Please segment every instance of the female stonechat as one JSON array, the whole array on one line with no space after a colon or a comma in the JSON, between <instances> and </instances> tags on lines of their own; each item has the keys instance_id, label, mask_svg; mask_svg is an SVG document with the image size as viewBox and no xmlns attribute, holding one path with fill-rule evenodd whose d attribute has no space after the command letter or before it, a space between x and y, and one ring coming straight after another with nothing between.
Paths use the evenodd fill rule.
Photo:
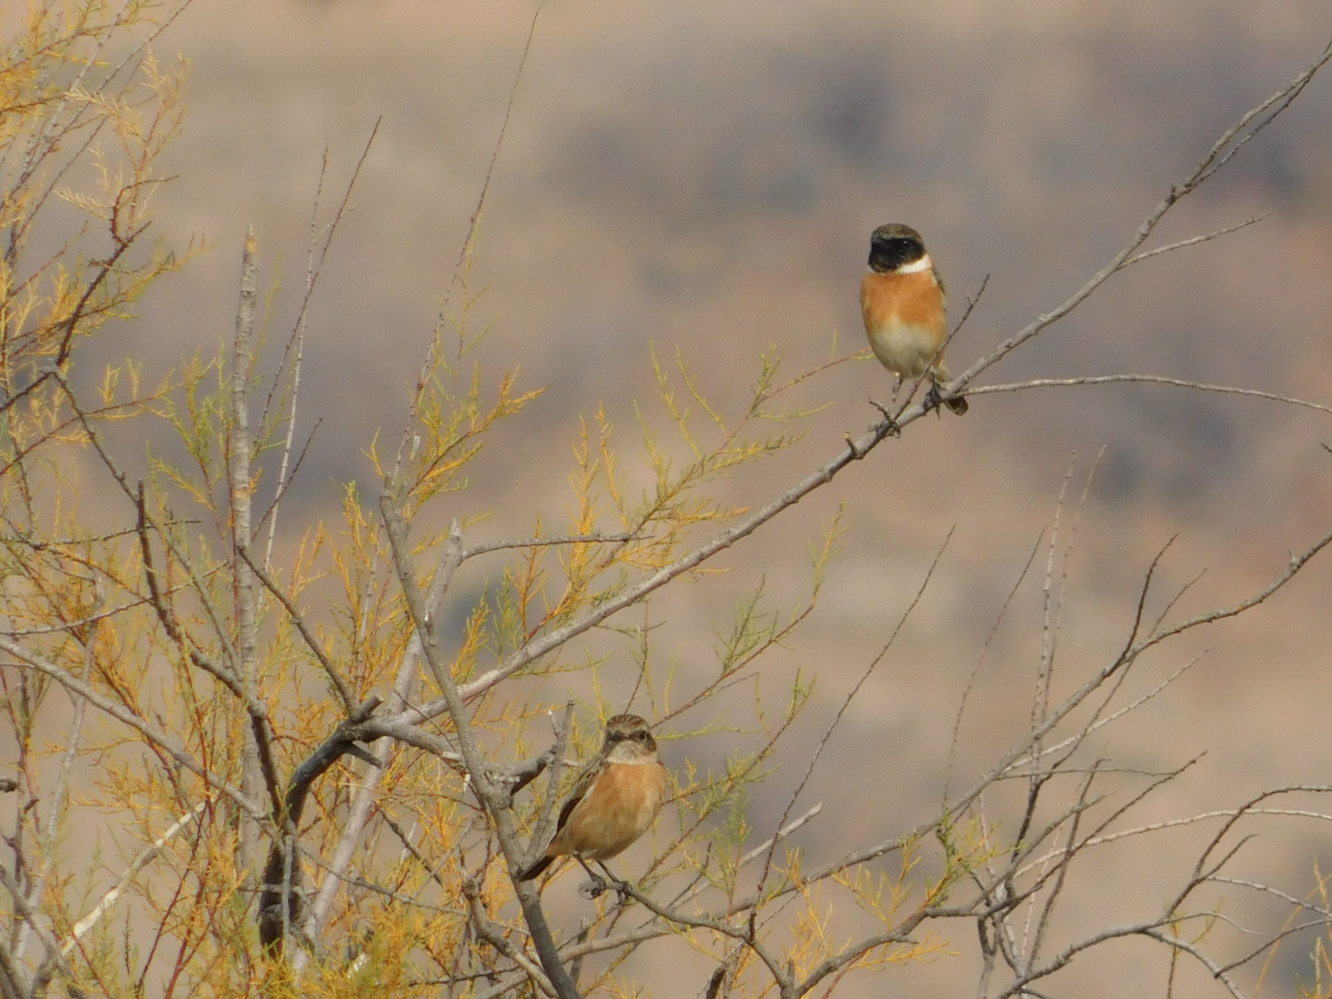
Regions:
<instances>
[{"instance_id":1,"label":"female stonechat","mask_svg":"<svg viewBox=\"0 0 1332 999\"><path fill-rule=\"evenodd\" d=\"M621 853L651 826L663 804L666 791L666 775L647 721L637 715L621 714L607 720L603 745L599 753L583 768L559 814L556 833L541 857L524 871L518 880L530 880L539 876L557 856L573 855L597 882L602 880L587 867L586 860L594 860L610 875L603 862Z\"/></svg>"}]
</instances>

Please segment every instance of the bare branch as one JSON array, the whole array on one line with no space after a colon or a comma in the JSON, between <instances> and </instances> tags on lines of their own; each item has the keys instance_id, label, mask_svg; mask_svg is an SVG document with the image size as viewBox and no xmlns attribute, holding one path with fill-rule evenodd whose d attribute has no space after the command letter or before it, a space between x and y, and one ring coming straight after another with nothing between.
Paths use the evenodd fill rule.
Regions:
<instances>
[{"instance_id":1,"label":"bare branch","mask_svg":"<svg viewBox=\"0 0 1332 999\"><path fill-rule=\"evenodd\" d=\"M237 547L238 553L272 595L281 603L312 653L320 664L342 702L344 709L349 716L355 712L357 707L352 691L308 626L299 610L266 571L252 559L248 545Z\"/></svg>"},{"instance_id":2,"label":"bare branch","mask_svg":"<svg viewBox=\"0 0 1332 999\"><path fill-rule=\"evenodd\" d=\"M68 955L78 943L116 903L122 897L139 873L158 856L173 838L201 815L210 802L206 800L199 803L180 817L157 838L137 855L115 885L105 893L94 907L74 924L60 948L63 955Z\"/></svg>"},{"instance_id":3,"label":"bare branch","mask_svg":"<svg viewBox=\"0 0 1332 999\"><path fill-rule=\"evenodd\" d=\"M217 789L237 804L253 820L260 823L268 821L262 806L251 802L238 788L194 759L184 748L177 737L150 724L41 656L6 637L0 635L0 649L12 655L28 666L48 676L104 713L139 732L147 741L163 750L173 761L203 779L207 786Z\"/></svg>"},{"instance_id":4,"label":"bare branch","mask_svg":"<svg viewBox=\"0 0 1332 999\"><path fill-rule=\"evenodd\" d=\"M1048 312L1042 314L972 364L948 386L947 390L954 393L970 385L976 376L1075 310L1114 275L1129 265L1139 247L1149 238L1172 207L1203 184L1249 141L1287 108L1332 57L1332 43L1329 43L1315 61L1288 85L1244 115L1221 135L1208 152L1184 180L1172 185L1165 197L1151 210L1127 243L1113 258L1064 301ZM967 388L967 396L975 395L976 389Z\"/></svg>"},{"instance_id":5,"label":"bare branch","mask_svg":"<svg viewBox=\"0 0 1332 999\"><path fill-rule=\"evenodd\" d=\"M1271 211L1244 221L1206 234L1182 240L1134 255L1125 261L1124 267L1170 252L1216 239L1262 221L1271 216Z\"/></svg>"},{"instance_id":6,"label":"bare branch","mask_svg":"<svg viewBox=\"0 0 1332 999\"><path fill-rule=\"evenodd\" d=\"M542 965L561 999L578 999L577 989L562 964L541 907L538 893L532 883L516 881L525 856L515 836L511 814L506 808L507 791L502 794L493 782L481 756L459 688L439 655L434 623L427 615L424 598L418 587L407 544L407 526L394 491L395 484L390 479L381 497L380 506L394 561L396 572L427 662L444 696L471 783L492 821L517 891L518 899ZM460 561L462 549L461 534L455 523L446 546L447 562L455 568Z\"/></svg>"},{"instance_id":7,"label":"bare branch","mask_svg":"<svg viewBox=\"0 0 1332 999\"><path fill-rule=\"evenodd\" d=\"M327 164L327 149L321 162L321 170L311 214L305 289L293 329L274 379L274 389L280 381L282 368L291 358L290 395L281 461L276 480L274 499L268 513L268 537L264 558L264 567L270 566L280 500L290 485L288 474L294 436L302 367L304 342L310 304L328 252L340 223L350 210L350 197L382 121L382 117L376 120L344 191L343 197L332 219L324 228L324 241L316 259L317 228L316 219L319 197ZM272 395L263 409L267 415L272 399Z\"/></svg>"},{"instance_id":8,"label":"bare branch","mask_svg":"<svg viewBox=\"0 0 1332 999\"><path fill-rule=\"evenodd\" d=\"M844 698L838 710L812 754L803 775L794 788L777 823L779 831L788 820L796 801L807 785L814 768L828 742L854 698L892 647L905 624L923 596L952 538L954 530L950 529L928 568L914 596L899 618L897 623L878 655L873 659ZM779 835L775 834L771 839L759 879L756 894L762 894L769 875Z\"/></svg>"},{"instance_id":9,"label":"bare branch","mask_svg":"<svg viewBox=\"0 0 1332 999\"><path fill-rule=\"evenodd\" d=\"M1036 388L1059 387L1128 383L1160 384L1200 391L1260 398L1332 414L1332 406L1275 393L1232 386L1218 385L1162 376L1125 373L1116 375L1096 376L1082 376L1064 379L1038 378L1019 382L993 384L969 388L967 394L968 398L987 394L1020 391Z\"/></svg>"},{"instance_id":10,"label":"bare branch","mask_svg":"<svg viewBox=\"0 0 1332 999\"><path fill-rule=\"evenodd\" d=\"M484 543L464 550L462 554L462 562L479 555L502 550L530 548L534 547L589 543L618 543L634 540L635 535L627 532L612 533L594 532L589 534L502 541Z\"/></svg>"}]
</instances>

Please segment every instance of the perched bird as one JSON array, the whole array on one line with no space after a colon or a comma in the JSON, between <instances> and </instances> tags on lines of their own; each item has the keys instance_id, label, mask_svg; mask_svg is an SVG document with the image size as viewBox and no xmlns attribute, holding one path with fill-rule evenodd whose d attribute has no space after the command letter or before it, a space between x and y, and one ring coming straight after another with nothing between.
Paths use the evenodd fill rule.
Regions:
<instances>
[{"instance_id":1,"label":"perched bird","mask_svg":"<svg viewBox=\"0 0 1332 999\"><path fill-rule=\"evenodd\" d=\"M862 282L861 295L862 313L870 345L879 362L896 375L899 388L903 378L916 379L929 372L933 402L939 403L938 383L950 381L941 351L947 339L945 288L918 232L909 226L894 223L880 226L872 232L867 270ZM941 401L959 416L968 410L968 402L958 395Z\"/></svg>"},{"instance_id":2,"label":"perched bird","mask_svg":"<svg viewBox=\"0 0 1332 999\"><path fill-rule=\"evenodd\" d=\"M542 856L522 873L519 880L536 879L556 857L572 854L598 883L602 881L585 863L594 859L610 875L603 862L619 854L649 828L659 812L666 794L666 775L648 724L641 716L622 713L607 720L604 743L599 753L583 768L559 814L556 833Z\"/></svg>"}]
</instances>

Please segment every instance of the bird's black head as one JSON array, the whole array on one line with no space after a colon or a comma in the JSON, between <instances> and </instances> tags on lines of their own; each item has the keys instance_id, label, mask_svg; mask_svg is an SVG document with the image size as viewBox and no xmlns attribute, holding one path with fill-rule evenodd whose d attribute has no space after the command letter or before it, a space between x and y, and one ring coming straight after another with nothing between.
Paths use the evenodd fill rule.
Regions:
<instances>
[{"instance_id":1,"label":"bird's black head","mask_svg":"<svg viewBox=\"0 0 1332 999\"><path fill-rule=\"evenodd\" d=\"M920 259L926 252L922 237L915 229L903 224L893 223L880 226L872 232L868 264L876 273L888 273Z\"/></svg>"}]
</instances>

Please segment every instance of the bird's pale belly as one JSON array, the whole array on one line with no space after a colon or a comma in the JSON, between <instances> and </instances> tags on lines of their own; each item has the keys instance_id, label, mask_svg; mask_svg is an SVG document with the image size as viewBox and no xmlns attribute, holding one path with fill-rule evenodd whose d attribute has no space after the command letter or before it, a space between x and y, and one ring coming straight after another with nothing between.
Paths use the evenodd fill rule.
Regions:
<instances>
[{"instance_id":1,"label":"bird's pale belly","mask_svg":"<svg viewBox=\"0 0 1332 999\"><path fill-rule=\"evenodd\" d=\"M916 378L924 374L934 356L937 345L935 332L928 327L908 324L898 321L889 320L869 335L870 344L875 355L885 367L904 378Z\"/></svg>"}]
</instances>

